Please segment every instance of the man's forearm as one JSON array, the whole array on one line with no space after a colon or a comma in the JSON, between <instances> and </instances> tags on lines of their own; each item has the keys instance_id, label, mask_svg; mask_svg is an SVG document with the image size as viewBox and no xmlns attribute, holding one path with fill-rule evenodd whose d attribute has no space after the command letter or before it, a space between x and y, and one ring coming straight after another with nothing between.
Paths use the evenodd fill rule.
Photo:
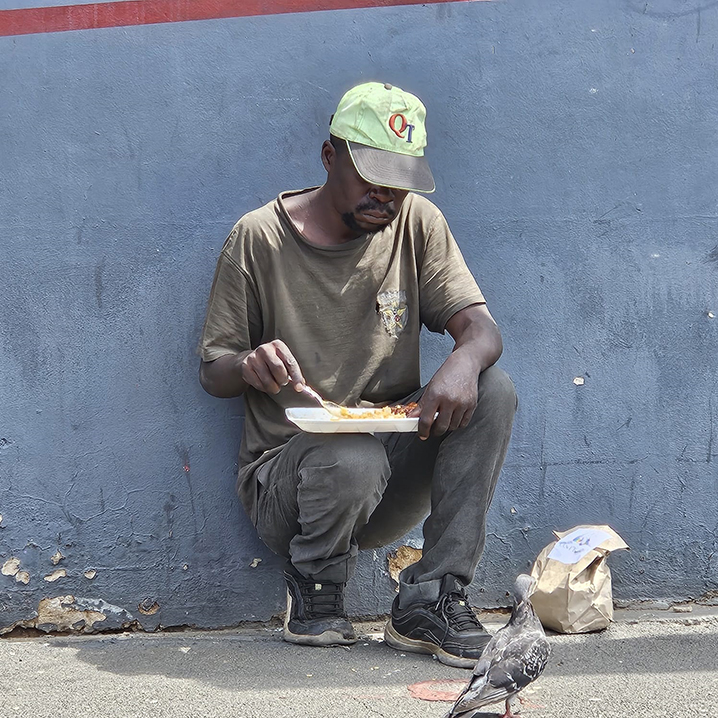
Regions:
<instances>
[{"instance_id":1,"label":"man's forearm","mask_svg":"<svg viewBox=\"0 0 718 718\"><path fill-rule=\"evenodd\" d=\"M215 397L224 398L236 397L244 394L249 385L241 376L240 365L242 360L251 352L247 351L240 354L225 355L211 362L201 362L200 369L200 382L204 390Z\"/></svg>"},{"instance_id":2,"label":"man's forearm","mask_svg":"<svg viewBox=\"0 0 718 718\"><path fill-rule=\"evenodd\" d=\"M454 352L459 352L470 358L478 374L494 364L500 356L503 350L503 344L499 329L485 305L472 305L452 316L446 326L447 330L455 340Z\"/></svg>"}]
</instances>

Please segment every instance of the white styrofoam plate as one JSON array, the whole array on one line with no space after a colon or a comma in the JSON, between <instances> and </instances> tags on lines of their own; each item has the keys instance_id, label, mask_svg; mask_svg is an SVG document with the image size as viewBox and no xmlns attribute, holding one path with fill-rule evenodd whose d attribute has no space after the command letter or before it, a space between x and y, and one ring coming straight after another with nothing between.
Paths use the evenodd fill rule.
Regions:
<instances>
[{"instance_id":1,"label":"white styrofoam plate","mask_svg":"<svg viewBox=\"0 0 718 718\"><path fill-rule=\"evenodd\" d=\"M311 408L289 408L284 411L287 418L305 432L312 433L378 433L401 432L414 432L418 430L418 417L412 418L399 418L371 419L363 418L359 419L334 417L321 407ZM367 411L364 409L356 409L357 412Z\"/></svg>"}]
</instances>

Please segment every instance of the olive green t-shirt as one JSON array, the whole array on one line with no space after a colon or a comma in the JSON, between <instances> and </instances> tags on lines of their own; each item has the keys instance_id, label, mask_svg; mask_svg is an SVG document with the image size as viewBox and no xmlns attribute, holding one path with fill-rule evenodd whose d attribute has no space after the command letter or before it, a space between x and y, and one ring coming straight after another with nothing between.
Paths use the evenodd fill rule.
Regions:
<instances>
[{"instance_id":1,"label":"olive green t-shirt","mask_svg":"<svg viewBox=\"0 0 718 718\"><path fill-rule=\"evenodd\" d=\"M395 219L383 230L331 247L312 244L299 232L284 208L283 199L293 193L284 193L276 200L241 217L226 240L218 261L198 352L206 363L228 354L239 353L280 338L295 355L307 383L327 399L350 406L362 401L377 404L400 400L420 387L419 339L421 326L442 334L450 317L465 307L485 300L468 268L441 212L427 198L409 193ZM250 387L245 394L245 419L240 454L239 495L253 522L256 518L256 484L253 471L300 430L286 419L284 411L287 407L316 405L289 386L272 396Z\"/></svg>"}]
</instances>

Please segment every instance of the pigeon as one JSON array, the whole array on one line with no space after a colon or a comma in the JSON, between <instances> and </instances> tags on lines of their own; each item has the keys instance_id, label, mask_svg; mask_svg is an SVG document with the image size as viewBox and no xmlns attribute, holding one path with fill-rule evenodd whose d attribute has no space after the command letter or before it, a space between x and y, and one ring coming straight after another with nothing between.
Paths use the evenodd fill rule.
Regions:
<instances>
[{"instance_id":1,"label":"pigeon","mask_svg":"<svg viewBox=\"0 0 718 718\"><path fill-rule=\"evenodd\" d=\"M482 706L506 700L506 711L501 718L514 718L513 709L521 690L538 678L546 666L551 650L540 621L536 615L529 598L536 586L536 579L526 574L522 574L517 577L514 588L514 605L508 623L495 634L485 648L473 671L473 677L444 718L471 718Z\"/></svg>"}]
</instances>

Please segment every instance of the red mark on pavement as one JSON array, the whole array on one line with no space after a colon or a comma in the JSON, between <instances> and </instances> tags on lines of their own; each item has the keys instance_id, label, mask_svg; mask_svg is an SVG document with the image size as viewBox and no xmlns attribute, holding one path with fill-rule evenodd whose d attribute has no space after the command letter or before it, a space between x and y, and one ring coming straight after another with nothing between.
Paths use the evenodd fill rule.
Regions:
<instances>
[{"instance_id":1,"label":"red mark on pavement","mask_svg":"<svg viewBox=\"0 0 718 718\"><path fill-rule=\"evenodd\" d=\"M118 1L85 4L0 10L0 36L55 32L202 20L320 11L459 2L475 2L483 0L122 0Z\"/></svg>"},{"instance_id":2,"label":"red mark on pavement","mask_svg":"<svg viewBox=\"0 0 718 718\"><path fill-rule=\"evenodd\" d=\"M468 681L459 679L451 679L449 680L433 680L420 682L407 686L412 697L427 701L432 701L455 702L461 692L467 685Z\"/></svg>"}]
</instances>

